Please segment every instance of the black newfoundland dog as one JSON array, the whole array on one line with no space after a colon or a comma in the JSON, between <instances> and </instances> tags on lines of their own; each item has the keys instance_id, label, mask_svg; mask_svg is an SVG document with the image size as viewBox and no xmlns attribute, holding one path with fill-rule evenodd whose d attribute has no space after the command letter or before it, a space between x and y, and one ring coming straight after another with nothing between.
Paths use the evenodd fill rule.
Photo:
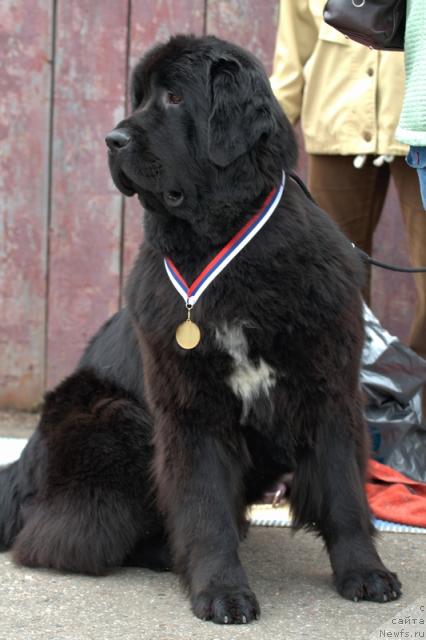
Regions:
<instances>
[{"instance_id":1,"label":"black newfoundland dog","mask_svg":"<svg viewBox=\"0 0 426 640\"><path fill-rule=\"evenodd\" d=\"M127 196L136 194L145 209L145 239L127 286L127 307L110 319L92 339L75 373L46 396L41 422L19 460L0 472L0 546L12 549L15 560L25 565L99 574L118 564L177 570L188 588L194 615L220 623L246 623L259 616L259 606L239 559L238 545L246 530L245 512L282 473L295 472L290 497L296 526L318 531L326 543L338 591L347 599L383 602L400 596L399 579L385 568L376 551L363 484L368 449L359 388L359 366L363 337L361 296L362 266L357 252L290 174L297 154L293 131L271 92L267 76L257 59L238 47L213 37L179 36L149 51L133 71L132 114L107 136L110 168L116 186Z\"/></svg>"}]
</instances>

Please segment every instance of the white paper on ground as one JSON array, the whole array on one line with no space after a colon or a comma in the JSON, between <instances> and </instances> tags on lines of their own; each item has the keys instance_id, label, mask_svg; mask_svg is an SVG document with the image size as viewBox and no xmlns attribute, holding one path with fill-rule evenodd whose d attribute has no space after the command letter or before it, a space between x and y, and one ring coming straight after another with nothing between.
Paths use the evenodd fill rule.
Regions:
<instances>
[{"instance_id":1,"label":"white paper on ground","mask_svg":"<svg viewBox=\"0 0 426 640\"><path fill-rule=\"evenodd\" d=\"M2 437L0 440L0 466L10 463L19 458L20 455L27 442L27 439L21 438L6 438Z\"/></svg>"}]
</instances>

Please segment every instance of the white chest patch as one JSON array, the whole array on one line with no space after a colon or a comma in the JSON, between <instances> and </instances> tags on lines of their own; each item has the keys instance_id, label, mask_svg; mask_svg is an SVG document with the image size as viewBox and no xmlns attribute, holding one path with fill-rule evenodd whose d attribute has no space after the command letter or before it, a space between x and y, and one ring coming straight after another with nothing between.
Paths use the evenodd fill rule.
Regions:
<instances>
[{"instance_id":1,"label":"white chest patch","mask_svg":"<svg viewBox=\"0 0 426 640\"><path fill-rule=\"evenodd\" d=\"M216 339L220 347L229 353L234 361L234 369L227 381L236 396L237 396L243 401L243 411L242 420L247 416L254 402L259 396L263 394L269 397L270 390L275 386L277 376L276 371L260 358L258 363L254 364L248 357L248 345L242 327L223 325L223 328L216 328Z\"/></svg>"}]
</instances>

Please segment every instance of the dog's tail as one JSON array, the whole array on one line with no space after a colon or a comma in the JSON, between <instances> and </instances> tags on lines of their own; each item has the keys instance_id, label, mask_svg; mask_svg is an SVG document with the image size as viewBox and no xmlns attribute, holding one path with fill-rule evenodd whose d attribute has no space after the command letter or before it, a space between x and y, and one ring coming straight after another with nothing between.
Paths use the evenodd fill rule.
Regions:
<instances>
[{"instance_id":1,"label":"dog's tail","mask_svg":"<svg viewBox=\"0 0 426 640\"><path fill-rule=\"evenodd\" d=\"M4 551L10 548L22 525L20 516L21 496L19 477L20 473L20 461L18 460L7 466L0 468L0 551Z\"/></svg>"}]
</instances>

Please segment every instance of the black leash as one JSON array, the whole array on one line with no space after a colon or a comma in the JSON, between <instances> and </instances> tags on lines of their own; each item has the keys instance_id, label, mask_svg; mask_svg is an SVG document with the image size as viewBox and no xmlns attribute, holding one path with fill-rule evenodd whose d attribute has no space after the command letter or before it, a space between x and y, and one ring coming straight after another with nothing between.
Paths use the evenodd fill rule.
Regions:
<instances>
[{"instance_id":1,"label":"black leash","mask_svg":"<svg viewBox=\"0 0 426 640\"><path fill-rule=\"evenodd\" d=\"M422 267L414 268L397 266L376 260L363 251L353 243L351 242L353 248L357 250L364 261L370 264L381 268L398 272L411 273L426 273L426 267ZM308 198L315 204L317 204L305 184L297 174L290 172L289 175L300 187Z\"/></svg>"},{"instance_id":2,"label":"black leash","mask_svg":"<svg viewBox=\"0 0 426 640\"><path fill-rule=\"evenodd\" d=\"M374 259L363 251L353 243L351 243L354 248L357 249L363 260L373 265L386 269L399 272L412 273L422 273L426 272L426 267L413 268L397 266L382 262Z\"/></svg>"}]
</instances>

